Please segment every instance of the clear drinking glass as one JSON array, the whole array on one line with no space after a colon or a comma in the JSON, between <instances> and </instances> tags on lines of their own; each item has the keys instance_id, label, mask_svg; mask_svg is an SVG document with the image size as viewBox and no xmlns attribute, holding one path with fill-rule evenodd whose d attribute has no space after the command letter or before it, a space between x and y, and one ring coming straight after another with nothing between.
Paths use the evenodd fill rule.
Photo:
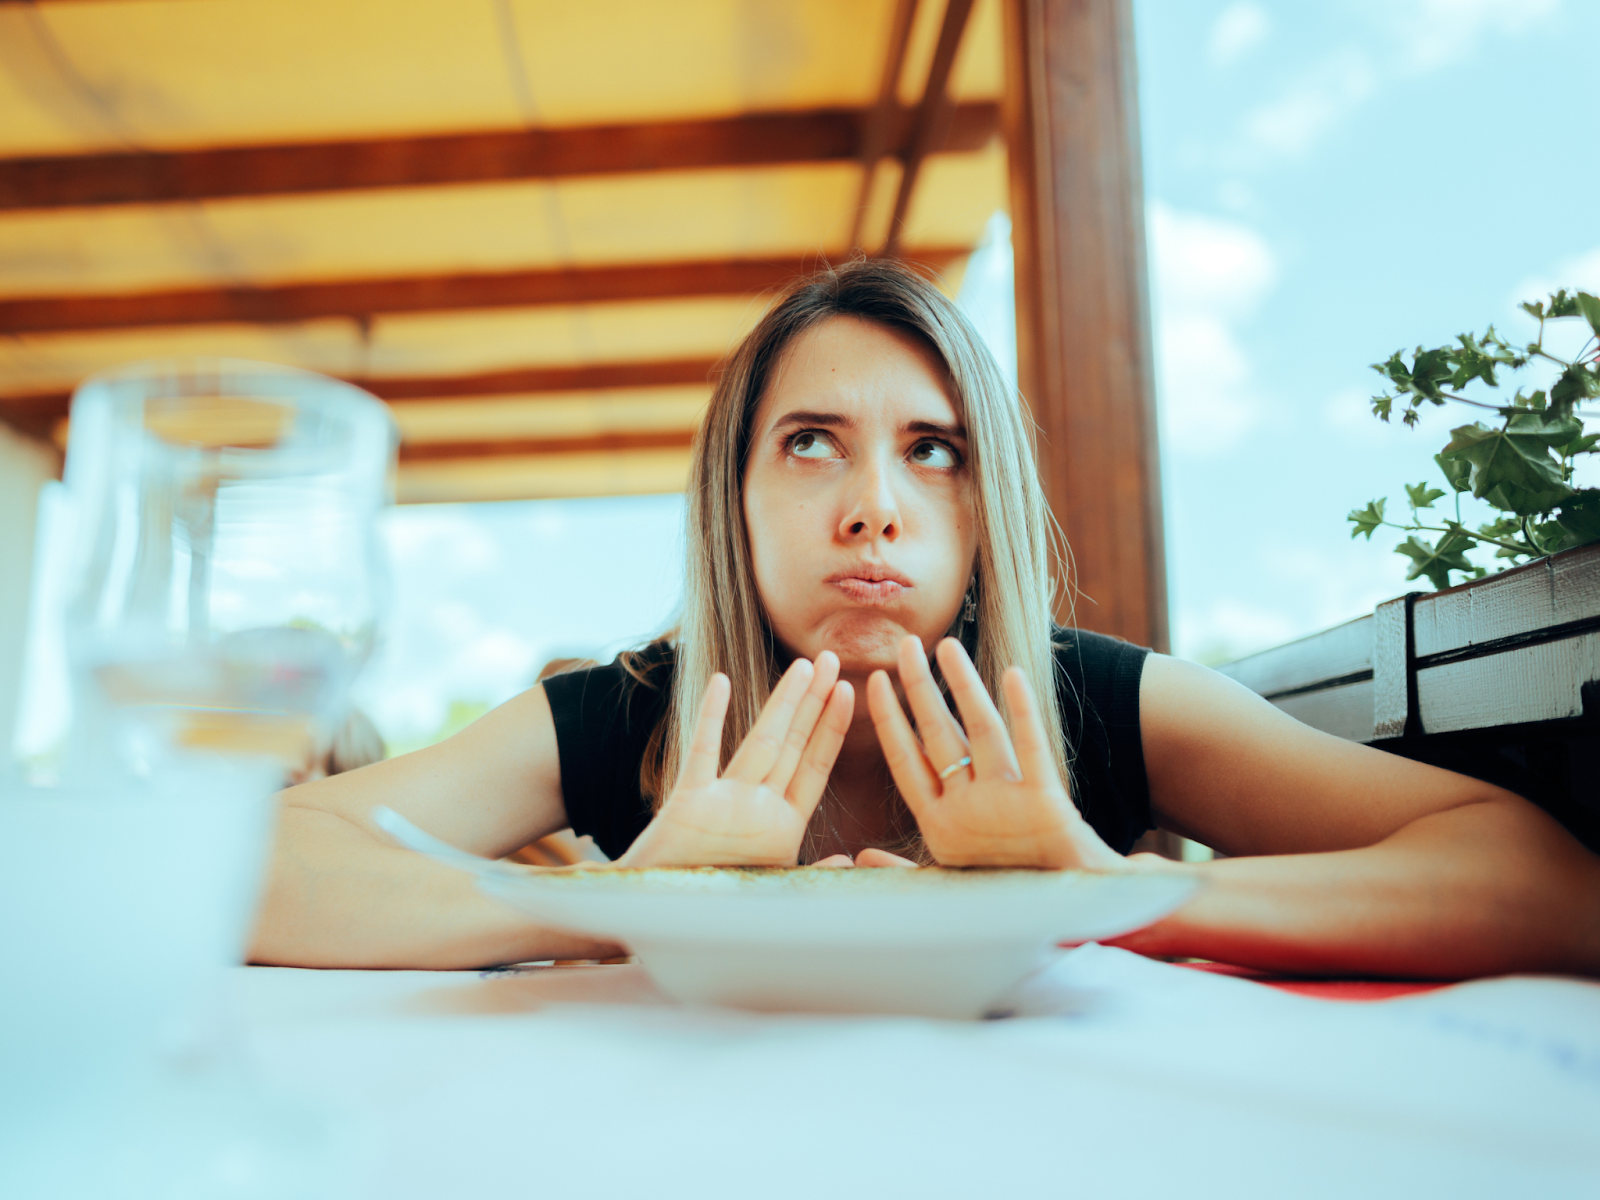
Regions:
<instances>
[{"instance_id":1,"label":"clear drinking glass","mask_svg":"<svg viewBox=\"0 0 1600 1200\"><path fill-rule=\"evenodd\" d=\"M106 755L140 775L156 774L164 761L197 753L274 758L291 769L325 745L344 715L350 684L374 647L387 591L374 520L387 499L395 439L393 423L382 403L355 387L308 372L241 361L207 360L135 365L93 378L79 388L72 404L66 471L77 553L65 629L76 676L75 757Z\"/></svg>"},{"instance_id":2,"label":"clear drinking glass","mask_svg":"<svg viewBox=\"0 0 1600 1200\"><path fill-rule=\"evenodd\" d=\"M74 674L74 719L61 789L0 790L0 958L18 968L8 1001L18 1032L0 1038L0 1069L30 1089L26 1118L0 1112L0 1195L204 1196L232 1200L279 1200L316 1193L330 1160L312 1112L276 1099L251 1070L230 1030L224 970L243 961L270 842L275 790L324 748L344 714L350 685L375 644L387 593L375 521L388 496L396 434L385 406L359 389L306 372L245 362L193 361L132 366L88 380L73 397L66 469L72 573L64 630ZM85 979L65 964L103 960L104 974Z\"/></svg>"}]
</instances>

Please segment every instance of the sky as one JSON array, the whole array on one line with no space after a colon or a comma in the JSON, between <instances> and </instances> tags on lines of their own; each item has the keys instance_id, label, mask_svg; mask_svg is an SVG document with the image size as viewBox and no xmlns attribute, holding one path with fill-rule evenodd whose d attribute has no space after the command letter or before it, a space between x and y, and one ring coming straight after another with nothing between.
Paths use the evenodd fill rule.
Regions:
<instances>
[{"instance_id":1,"label":"sky","mask_svg":"<svg viewBox=\"0 0 1600 1200\"><path fill-rule=\"evenodd\" d=\"M1135 0L1174 650L1210 661L1226 660L1358 616L1378 601L1410 589L1390 531L1352 543L1344 514L1380 495L1403 507L1402 484L1436 476L1431 457L1472 414L1456 406L1431 414L1418 431L1381 425L1366 402L1381 382L1367 366L1399 348L1438 344L1491 323L1522 340L1534 331L1515 303L1557 285L1600 287L1600 165L1588 143L1587 98L1600 5L1573 0L1323 0L1318 3L1205 3L1198 0Z\"/></svg>"},{"instance_id":2,"label":"sky","mask_svg":"<svg viewBox=\"0 0 1600 1200\"><path fill-rule=\"evenodd\" d=\"M1323 0L1295 3L1134 0L1174 652L1220 663L1358 616L1410 588L1391 532L1352 542L1345 514L1379 495L1402 507L1402 485L1435 477L1432 456L1471 412L1431 411L1417 431L1378 423L1366 403L1381 381L1367 366L1401 347L1440 343L1490 323L1521 339L1533 331L1515 304L1561 285L1600 289L1600 165L1586 135L1592 47L1600 42L1600 4L1570 0ZM526 687L551 656L607 656L668 627L682 595L681 496L397 508L383 518L396 595L382 646L356 691L390 742L412 743L444 725L451 703L496 704ZM46 595L39 597L19 750L33 754L52 743L66 718ZM1014 370L1004 215L969 273L962 302ZM45 563L35 582L47 594L53 574Z\"/></svg>"}]
</instances>

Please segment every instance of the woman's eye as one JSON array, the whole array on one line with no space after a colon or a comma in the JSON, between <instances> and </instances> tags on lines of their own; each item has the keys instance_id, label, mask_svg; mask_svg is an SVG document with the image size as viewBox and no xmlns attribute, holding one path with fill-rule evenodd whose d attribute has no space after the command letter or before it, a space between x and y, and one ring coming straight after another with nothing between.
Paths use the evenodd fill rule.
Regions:
<instances>
[{"instance_id":1,"label":"woman's eye","mask_svg":"<svg viewBox=\"0 0 1600 1200\"><path fill-rule=\"evenodd\" d=\"M924 441L916 444L912 449L910 455L911 460L918 465L939 468L949 468L958 465L954 451L948 446L940 442L932 441Z\"/></svg>"},{"instance_id":2,"label":"woman's eye","mask_svg":"<svg viewBox=\"0 0 1600 1200\"><path fill-rule=\"evenodd\" d=\"M815 432L804 432L797 435L791 440L789 450L795 457L819 459L837 456L837 450L826 436Z\"/></svg>"}]
</instances>

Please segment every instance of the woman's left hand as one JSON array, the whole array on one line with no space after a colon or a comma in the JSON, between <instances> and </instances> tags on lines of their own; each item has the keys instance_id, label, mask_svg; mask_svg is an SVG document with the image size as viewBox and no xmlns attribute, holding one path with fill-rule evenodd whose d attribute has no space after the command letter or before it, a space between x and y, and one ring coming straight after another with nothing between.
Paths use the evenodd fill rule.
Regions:
<instances>
[{"instance_id":1,"label":"woman's left hand","mask_svg":"<svg viewBox=\"0 0 1600 1200\"><path fill-rule=\"evenodd\" d=\"M1017 667L1008 668L1001 680L1015 729L1015 743L962 645L953 639L943 639L935 653L966 727L957 722L945 703L918 639L908 636L899 647L899 676L921 735L920 744L884 671L874 672L868 682L869 709L890 770L932 853L942 865L1127 870L1130 863L1107 845L1079 814L1063 783L1027 679ZM965 758L971 762L940 779L940 770Z\"/></svg>"}]
</instances>

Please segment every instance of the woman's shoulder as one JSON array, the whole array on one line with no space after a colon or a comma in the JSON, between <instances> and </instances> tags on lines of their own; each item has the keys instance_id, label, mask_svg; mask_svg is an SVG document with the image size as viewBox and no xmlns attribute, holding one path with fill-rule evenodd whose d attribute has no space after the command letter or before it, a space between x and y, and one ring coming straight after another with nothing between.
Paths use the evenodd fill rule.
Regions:
<instances>
[{"instance_id":1,"label":"woman's shoulder","mask_svg":"<svg viewBox=\"0 0 1600 1200\"><path fill-rule=\"evenodd\" d=\"M601 849L614 858L621 854L650 820L650 807L641 790L641 770L654 736L667 714L675 655L671 642L664 640L621 654L609 664L587 666L556 674L542 681L555 727L563 799L568 819L576 833L592 835Z\"/></svg>"},{"instance_id":2,"label":"woman's shoulder","mask_svg":"<svg viewBox=\"0 0 1600 1200\"><path fill-rule=\"evenodd\" d=\"M1128 853L1136 839L1151 827L1148 784L1144 763L1139 684L1150 650L1112 636L1075 629L1055 628L1052 633L1062 720L1071 758L1075 800L1085 817L1118 853Z\"/></svg>"},{"instance_id":3,"label":"woman's shoulder","mask_svg":"<svg viewBox=\"0 0 1600 1200\"><path fill-rule=\"evenodd\" d=\"M1052 628L1051 641L1060 677L1081 692L1086 689L1095 690L1108 686L1118 690L1131 679L1136 684L1151 650L1115 636L1057 626Z\"/></svg>"},{"instance_id":4,"label":"woman's shoulder","mask_svg":"<svg viewBox=\"0 0 1600 1200\"><path fill-rule=\"evenodd\" d=\"M554 711L567 710L623 710L632 708L642 702L648 706L664 702L670 691L670 684L675 661L675 649L669 640L661 639L638 649L621 651L609 664L596 664L591 661L577 660L573 666L540 680Z\"/></svg>"}]
</instances>

